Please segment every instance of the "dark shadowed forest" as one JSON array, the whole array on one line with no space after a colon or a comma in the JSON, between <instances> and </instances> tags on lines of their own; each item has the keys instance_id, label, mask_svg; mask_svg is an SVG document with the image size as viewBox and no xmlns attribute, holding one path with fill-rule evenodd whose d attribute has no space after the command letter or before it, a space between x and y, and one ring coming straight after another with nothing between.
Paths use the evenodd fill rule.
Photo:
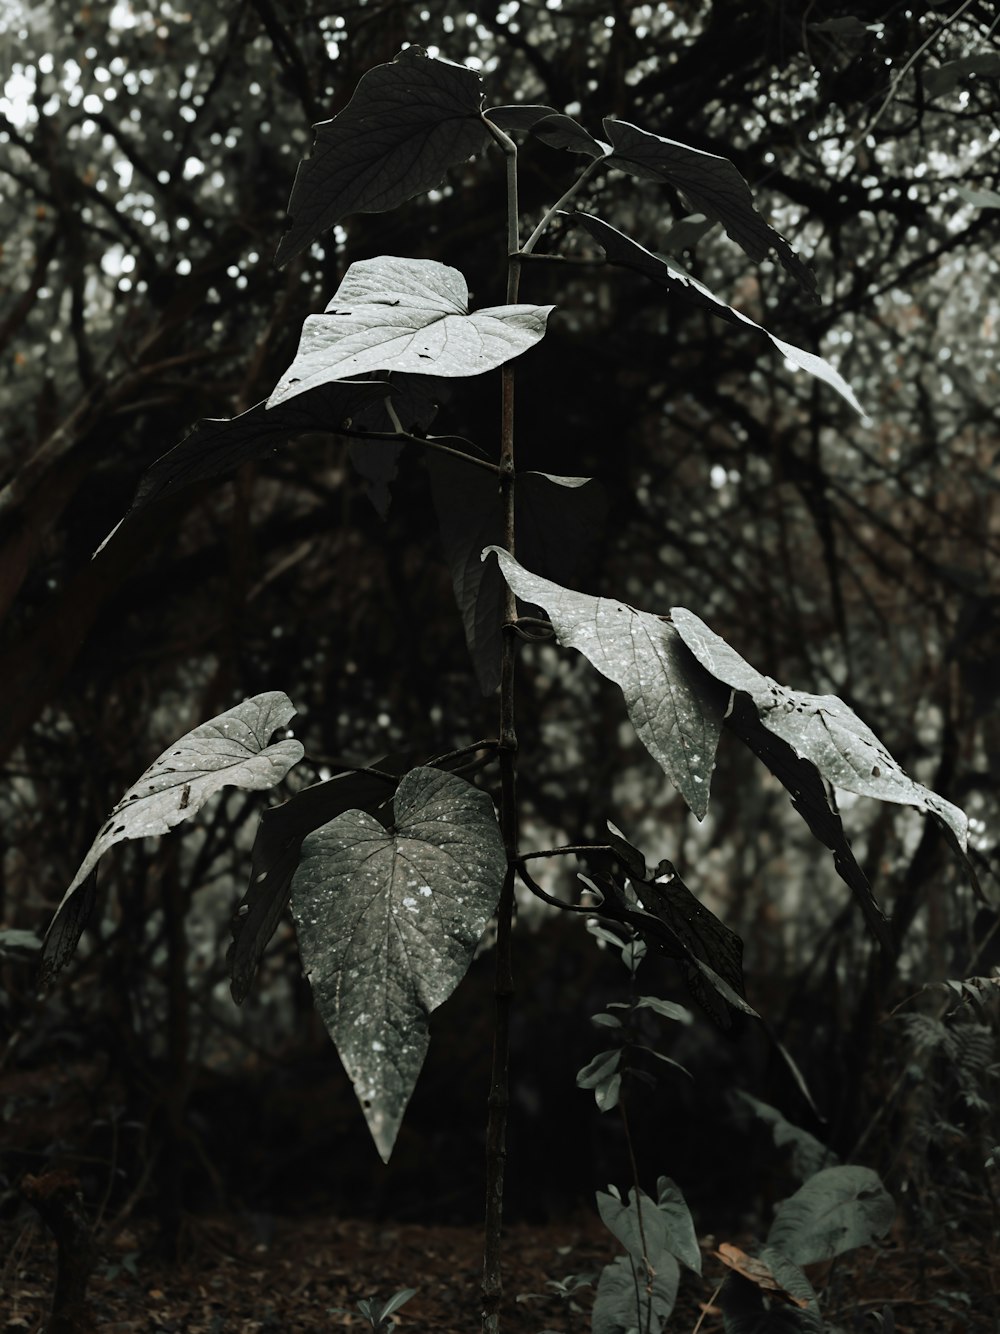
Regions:
<instances>
[{"instance_id":1,"label":"dark shadowed forest","mask_svg":"<svg viewBox=\"0 0 1000 1334\"><path fill-rule=\"evenodd\" d=\"M466 12L434 1L0 0L0 1332L376 1330L549 1334L1000 1331L1000 865L1000 282L1000 21L991 2L490 0ZM456 918L380 955L382 990L350 969L349 931L325 915L370 873L347 849L349 824L379 852L427 855L405 886L453 899ZM383 343L336 370L306 317L355 318L375 280L389 322L414 275L431 275L449 333L423 375ZM171 781L170 754L203 757L208 722L248 739L235 777ZM778 700L822 731L821 746L773 722ZM142 825L140 775L176 804ZM458 325L500 352L470 370ZM612 611L630 625L628 642L607 638ZM465 278L471 317L442 265Z\"/></svg>"}]
</instances>

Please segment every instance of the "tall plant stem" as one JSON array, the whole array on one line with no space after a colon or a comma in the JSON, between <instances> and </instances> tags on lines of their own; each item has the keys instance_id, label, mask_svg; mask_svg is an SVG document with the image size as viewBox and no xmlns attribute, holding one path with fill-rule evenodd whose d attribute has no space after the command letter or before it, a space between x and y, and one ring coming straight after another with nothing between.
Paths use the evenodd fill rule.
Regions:
<instances>
[{"instance_id":1,"label":"tall plant stem","mask_svg":"<svg viewBox=\"0 0 1000 1334\"><path fill-rule=\"evenodd\" d=\"M516 600L508 587L505 594L500 688L499 757L501 777L500 824L508 865L498 906L495 970L495 1024L486 1136L486 1198L484 1228L484 1263L482 1289L482 1334L499 1334L502 1293L501 1252L503 1193L509 1089L509 1022L513 991L511 937L514 903L514 877L518 854L514 672ZM514 452L514 372L510 363L503 365L501 390L500 493L504 514L504 547L514 555L515 481ZM517 303L520 272L516 159L516 147L507 135L490 126L505 155L507 178L507 304Z\"/></svg>"}]
</instances>

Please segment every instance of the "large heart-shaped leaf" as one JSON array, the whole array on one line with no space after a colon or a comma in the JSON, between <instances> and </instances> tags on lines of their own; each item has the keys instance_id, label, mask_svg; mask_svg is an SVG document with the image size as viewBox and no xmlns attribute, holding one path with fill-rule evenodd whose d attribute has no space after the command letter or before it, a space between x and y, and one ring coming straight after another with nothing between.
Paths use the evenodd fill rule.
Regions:
<instances>
[{"instance_id":1,"label":"large heart-shaped leaf","mask_svg":"<svg viewBox=\"0 0 1000 1334\"><path fill-rule=\"evenodd\" d=\"M348 809L361 809L373 813L392 797L397 781L389 774L367 770L351 770L303 789L284 802L263 811L251 855L250 884L234 915L231 926L233 939L228 958L231 969L231 992L238 1005L246 998L259 962L289 899L292 878L299 861L301 847L305 837Z\"/></svg>"},{"instance_id":2,"label":"large heart-shaped leaf","mask_svg":"<svg viewBox=\"0 0 1000 1334\"><path fill-rule=\"evenodd\" d=\"M571 216L586 229L602 247L611 263L630 268L694 304L731 323L747 327L770 342L792 363L831 386L863 417L864 411L850 387L837 370L821 357L780 339L712 293L708 288L667 257L653 253L602 220L591 215L577 212Z\"/></svg>"},{"instance_id":3,"label":"large heart-shaped leaf","mask_svg":"<svg viewBox=\"0 0 1000 1334\"><path fill-rule=\"evenodd\" d=\"M499 684L504 596L504 583L498 567L479 558L483 548L503 541L503 516L495 477L456 458L434 452L427 457L433 500L469 650L483 694L492 694ZM527 472L516 475L515 544L529 565L558 581L569 579L603 525L607 504L603 487L592 479Z\"/></svg>"},{"instance_id":4,"label":"large heart-shaped leaf","mask_svg":"<svg viewBox=\"0 0 1000 1334\"><path fill-rule=\"evenodd\" d=\"M362 77L350 102L337 116L316 126L312 155L299 164L288 207L288 225L274 260L280 267L352 212L384 212L440 184L448 169L481 152L492 137L482 120L482 81L480 75L467 67L428 57L421 48L411 47L400 53L393 62L375 67Z\"/></svg>"},{"instance_id":5,"label":"large heart-shaped leaf","mask_svg":"<svg viewBox=\"0 0 1000 1334\"><path fill-rule=\"evenodd\" d=\"M631 1334L641 1328L646 1334L660 1334L675 1305L680 1275L676 1260L671 1255L665 1255L647 1292L641 1267L636 1268L630 1258L622 1256L603 1268L599 1281L592 1314L591 1334Z\"/></svg>"},{"instance_id":6,"label":"large heart-shaped leaf","mask_svg":"<svg viewBox=\"0 0 1000 1334\"><path fill-rule=\"evenodd\" d=\"M380 1156L387 1162L429 1044L427 1015L447 999L467 970L476 945L497 903L506 868L504 850L490 797L458 778L431 767L418 767L403 776L394 798L394 824L390 830L363 810L348 810L305 838L292 884L292 907L305 971L310 977L316 1005L353 1084Z\"/></svg>"},{"instance_id":7,"label":"large heart-shaped leaf","mask_svg":"<svg viewBox=\"0 0 1000 1334\"><path fill-rule=\"evenodd\" d=\"M700 1275L702 1271L702 1258L691 1213L679 1188L670 1178L660 1175L657 1181L657 1207L665 1222L668 1249L679 1261L694 1272Z\"/></svg>"},{"instance_id":8,"label":"large heart-shaped leaf","mask_svg":"<svg viewBox=\"0 0 1000 1334\"><path fill-rule=\"evenodd\" d=\"M792 1196L779 1205L766 1242L800 1266L828 1260L848 1251L875 1241L889 1230L895 1217L895 1205L874 1170L859 1166L836 1166L827 1168L813 1176Z\"/></svg>"},{"instance_id":9,"label":"large heart-shaped leaf","mask_svg":"<svg viewBox=\"0 0 1000 1334\"><path fill-rule=\"evenodd\" d=\"M813 296L816 291L816 277L791 248L786 240L763 220L755 207L750 187L730 160L651 133L627 122L608 118L603 121L605 133L613 148L609 164L640 178L665 182L681 190L694 209L721 223L730 237L754 260L759 261L772 249L786 269Z\"/></svg>"},{"instance_id":10,"label":"large heart-shaped leaf","mask_svg":"<svg viewBox=\"0 0 1000 1334\"><path fill-rule=\"evenodd\" d=\"M86 920L73 901L91 896L93 872L104 852L120 841L163 834L195 814L207 800L227 785L249 790L265 790L278 784L304 753L298 740L286 739L268 745L271 735L291 720L296 710L284 693L273 690L253 697L195 728L170 746L123 796L96 838L63 897L47 933L43 958L43 974L47 977L65 965L75 949Z\"/></svg>"},{"instance_id":11,"label":"large heart-shaped leaf","mask_svg":"<svg viewBox=\"0 0 1000 1334\"><path fill-rule=\"evenodd\" d=\"M297 355L269 399L269 409L329 381L348 379L374 371L397 371L453 378L478 375L496 368L534 346L543 336L551 306L516 305L487 308L468 313L468 287L460 271L435 261L383 256L351 264L325 313L305 319Z\"/></svg>"},{"instance_id":12,"label":"large heart-shaped leaf","mask_svg":"<svg viewBox=\"0 0 1000 1334\"><path fill-rule=\"evenodd\" d=\"M596 1194L598 1212L605 1225L635 1261L641 1264L645 1259L654 1271L659 1271L663 1259L671 1253L668 1238L666 1217L648 1195L640 1189L637 1196L634 1187L629 1193L627 1204L615 1195L600 1190ZM642 1214L642 1227L639 1226L639 1209Z\"/></svg>"},{"instance_id":13,"label":"large heart-shaped leaf","mask_svg":"<svg viewBox=\"0 0 1000 1334\"><path fill-rule=\"evenodd\" d=\"M811 762L832 786L887 801L910 805L933 814L950 828L963 852L967 845L968 819L960 809L908 777L868 726L838 697L793 691L756 670L695 614L681 607L671 610L671 619L688 648L712 677L750 696L762 725L788 744L797 755Z\"/></svg>"},{"instance_id":14,"label":"large heart-shaped leaf","mask_svg":"<svg viewBox=\"0 0 1000 1334\"><path fill-rule=\"evenodd\" d=\"M582 652L597 670L621 687L629 715L637 734L700 820L707 811L711 778L722 721L724 698L687 651L679 635L662 619L616 601L575 592L527 571L503 549L489 546L482 556L494 551L505 579L517 597L546 609L559 642Z\"/></svg>"}]
</instances>

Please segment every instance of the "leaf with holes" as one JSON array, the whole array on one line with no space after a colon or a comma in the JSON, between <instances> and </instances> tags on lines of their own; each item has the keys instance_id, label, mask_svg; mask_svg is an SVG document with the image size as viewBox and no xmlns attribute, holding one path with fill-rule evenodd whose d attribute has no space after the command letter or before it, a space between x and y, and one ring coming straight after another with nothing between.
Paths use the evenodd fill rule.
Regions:
<instances>
[{"instance_id":1,"label":"leaf with holes","mask_svg":"<svg viewBox=\"0 0 1000 1334\"><path fill-rule=\"evenodd\" d=\"M603 248L609 262L632 269L688 301L731 323L748 328L769 341L793 364L826 383L835 390L864 418L865 413L849 385L834 367L821 357L780 339L712 293L708 288L667 257L653 253L602 220L591 215L578 212L570 215L583 226Z\"/></svg>"},{"instance_id":2,"label":"leaf with holes","mask_svg":"<svg viewBox=\"0 0 1000 1334\"><path fill-rule=\"evenodd\" d=\"M536 345L544 335L551 306L514 305L481 309L469 314L467 284L460 271L435 261L382 256L350 265L325 314L310 316L305 320L297 354L268 401L269 410L329 381L349 379L375 371L397 371L453 378L478 375L498 367Z\"/></svg>"},{"instance_id":3,"label":"leaf with holes","mask_svg":"<svg viewBox=\"0 0 1000 1334\"><path fill-rule=\"evenodd\" d=\"M705 815L725 701L718 689L688 653L679 635L663 619L613 600L577 593L527 571L503 549L490 547L482 554L495 553L506 581L518 598L546 609L559 642L582 651L595 669L621 687L630 718L641 740L699 818Z\"/></svg>"},{"instance_id":4,"label":"leaf with holes","mask_svg":"<svg viewBox=\"0 0 1000 1334\"><path fill-rule=\"evenodd\" d=\"M666 182L682 192L694 210L722 223L728 235L755 261L763 259L769 251L774 251L782 265L811 296L816 294L816 278L812 271L795 253L784 238L764 221L756 209L750 188L732 161L649 132L627 122L606 118L602 124L613 151L607 163L639 178Z\"/></svg>"},{"instance_id":5,"label":"leaf with holes","mask_svg":"<svg viewBox=\"0 0 1000 1334\"><path fill-rule=\"evenodd\" d=\"M73 904L83 886L81 900L92 896L92 875L103 854L120 841L164 834L197 813L207 800L227 785L249 790L264 790L275 786L304 755L301 742L289 738L268 745L271 735L294 717L295 709L285 694L276 690L258 695L200 725L171 745L121 798L92 845L65 894L47 932L43 960L43 974L47 977L62 968L74 951L86 919Z\"/></svg>"},{"instance_id":6,"label":"leaf with holes","mask_svg":"<svg viewBox=\"0 0 1000 1334\"><path fill-rule=\"evenodd\" d=\"M299 163L288 207L288 226L274 259L281 266L351 213L385 212L441 183L448 170L482 151L492 139L482 119L482 79L475 71L445 60L430 58L420 47L409 47L389 63L372 68L361 79L350 102L337 116L316 126L312 155Z\"/></svg>"},{"instance_id":7,"label":"leaf with holes","mask_svg":"<svg viewBox=\"0 0 1000 1334\"><path fill-rule=\"evenodd\" d=\"M685 644L708 672L722 683L749 695L764 727L786 742L797 755L809 761L832 786L881 800L910 805L934 815L950 829L963 852L967 846L968 820L963 811L908 777L868 726L837 696L820 696L791 690L757 671L695 614L683 608L673 608L670 616Z\"/></svg>"},{"instance_id":8,"label":"leaf with holes","mask_svg":"<svg viewBox=\"0 0 1000 1334\"><path fill-rule=\"evenodd\" d=\"M352 1081L380 1156L387 1162L429 1044L427 1016L448 998L466 972L476 946L498 900L506 868L503 846L490 796L451 774L420 766L402 777L394 799L394 822L390 830L365 811L348 810L305 838L292 884L292 907L304 969L310 978L317 1008Z\"/></svg>"}]
</instances>

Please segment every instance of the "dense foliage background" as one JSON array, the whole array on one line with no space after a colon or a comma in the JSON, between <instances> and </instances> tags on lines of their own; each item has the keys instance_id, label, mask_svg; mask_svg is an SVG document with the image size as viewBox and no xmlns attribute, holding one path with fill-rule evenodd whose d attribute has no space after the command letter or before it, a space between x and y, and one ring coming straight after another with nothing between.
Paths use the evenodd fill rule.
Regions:
<instances>
[{"instance_id":1,"label":"dense foliage background","mask_svg":"<svg viewBox=\"0 0 1000 1334\"><path fill-rule=\"evenodd\" d=\"M811 305L774 264L755 266L715 227L682 254L709 287L780 335L837 363L873 419L861 424L837 397L730 327L684 308L622 271L541 261L526 267L521 299L559 306L542 346L519 365L519 466L602 479L609 506L576 585L658 612L690 606L760 669L797 688L841 694L913 776L968 810L983 886L995 896L1000 760L996 355L1000 214L960 192L998 189L1000 36L993 4L783 3L483 3L467 15L441 4L356 3L332 14L319 2L8 4L0 108L0 390L4 427L0 452L1 916L4 927L41 932L109 808L171 739L250 693L282 688L296 704L308 759L289 781L312 781L340 759L406 750L415 760L495 734L495 705L475 688L421 457L404 451L383 523L338 435L304 438L221 484L198 485L152 507L90 558L126 510L142 473L202 416L230 416L265 398L291 359L304 315L322 308L350 261L384 253L441 259L465 272L478 305L503 301L503 170L493 150L393 214L358 217L280 272L271 264L296 163L311 143L309 124L341 111L361 74L411 42L484 71L491 105L523 99L568 110L596 133L607 113L732 159L752 184L762 212L815 267L823 304ZM978 904L936 827L908 809L845 798L841 806L858 855L897 928L899 958L880 961L830 864L761 765L724 747L707 819L698 826L625 723L619 695L570 651L525 645L518 694L524 849L600 836L609 817L655 860L663 855L745 941L749 996L804 1070L819 1117L756 1027L723 1036L701 1021L672 1048L696 1082L668 1079L637 1114L644 1172L676 1175L706 1222L752 1214L772 1159L730 1131L725 1090L742 1086L876 1167L917 1222L995 1218L995 1073L987 1018L967 1004L951 1012L923 984L990 971L995 915ZM157 1196L168 1232L186 1206L328 1207L464 1219L478 1214L490 1020L486 958L440 1013L428 1063L391 1167L382 1169L300 976L291 927L281 927L254 996L241 1011L228 998L224 954L262 799L242 793L218 802L197 832L117 849L103 864L97 913L78 957L42 1002L16 949L0 960L6 1119L22 1150L7 1179L56 1159L77 1165L90 1199ZM623 1144L573 1078L597 1046L585 1016L626 986L626 975L579 926L525 906L518 931L511 1210L529 1215L562 1209L624 1172ZM657 247L678 246L683 202L609 173L579 203ZM498 386L493 376L448 388L437 424L497 450ZM572 180L569 156L532 142L522 154L522 211L533 222ZM647 987L675 994L676 978L651 966ZM567 230L560 254L595 253Z\"/></svg>"}]
</instances>

